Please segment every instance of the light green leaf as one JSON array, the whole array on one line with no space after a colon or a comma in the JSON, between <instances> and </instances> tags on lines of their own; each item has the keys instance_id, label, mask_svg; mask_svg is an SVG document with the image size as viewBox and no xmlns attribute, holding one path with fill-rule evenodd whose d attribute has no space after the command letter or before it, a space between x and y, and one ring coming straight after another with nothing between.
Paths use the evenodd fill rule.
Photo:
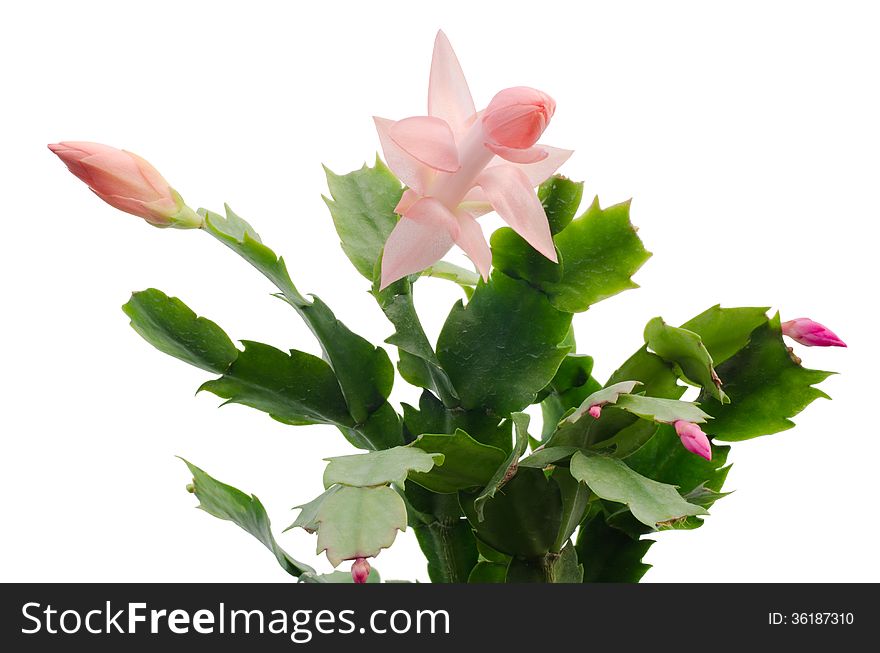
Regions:
<instances>
[{"instance_id":1,"label":"light green leaf","mask_svg":"<svg viewBox=\"0 0 880 653\"><path fill-rule=\"evenodd\" d=\"M642 384L638 381L621 381L598 390L588 396L574 412L563 420L565 423L575 423L582 419L588 412L591 407L595 405L616 404L621 395L632 393L635 387Z\"/></svg>"},{"instance_id":2,"label":"light green leaf","mask_svg":"<svg viewBox=\"0 0 880 653\"><path fill-rule=\"evenodd\" d=\"M427 473L436 465L442 465L444 461L443 453L428 453L420 449L407 446L398 446L391 449L324 459L329 462L323 476L324 487L329 488L335 484L360 487L368 487L393 483L403 487L409 472Z\"/></svg>"},{"instance_id":3,"label":"light green leaf","mask_svg":"<svg viewBox=\"0 0 880 653\"><path fill-rule=\"evenodd\" d=\"M703 393L699 398L703 407L714 419L711 425L711 433L715 438L728 441L738 441L786 430L795 425L789 418L796 415L815 399L820 397L829 398L824 392L813 386L827 378L832 373L804 368L794 357L782 339L778 314L768 322L754 330L748 345L718 367L731 400L731 404L722 404Z\"/></svg>"},{"instance_id":4,"label":"light green leaf","mask_svg":"<svg viewBox=\"0 0 880 653\"><path fill-rule=\"evenodd\" d=\"M331 199L324 197L331 214L343 250L361 275L372 282L377 262L380 258L386 241L398 220L394 211L403 191L400 182L377 156L374 168L366 166L344 175L338 175L324 167Z\"/></svg>"},{"instance_id":5,"label":"light green leaf","mask_svg":"<svg viewBox=\"0 0 880 653\"><path fill-rule=\"evenodd\" d=\"M155 288L133 293L131 299L122 308L131 320L131 327L148 342L161 351L209 372L222 373L237 358L238 350L223 330L213 322L203 317L199 317L176 297L170 297Z\"/></svg>"},{"instance_id":6,"label":"light green leaf","mask_svg":"<svg viewBox=\"0 0 880 653\"><path fill-rule=\"evenodd\" d=\"M560 175L554 175L541 184L538 189L537 193L543 207L553 234L557 234L568 226L576 214L582 199L584 187L584 182L574 182Z\"/></svg>"},{"instance_id":7,"label":"light green leaf","mask_svg":"<svg viewBox=\"0 0 880 653\"><path fill-rule=\"evenodd\" d=\"M477 486L484 487L507 456L505 452L498 448L477 442L461 429L457 429L454 434L421 434L412 444L408 445L429 453L440 454L444 457L443 466L436 466L427 473L410 472L409 479L432 491L440 493L450 493Z\"/></svg>"},{"instance_id":8,"label":"light green leaf","mask_svg":"<svg viewBox=\"0 0 880 653\"><path fill-rule=\"evenodd\" d=\"M513 449L503 463L499 466L486 486L477 496L473 503L475 513L478 520L482 521L486 502L493 498L496 494L517 472L518 462L528 446L529 440L528 428L530 417L524 413L515 413L511 415L515 429L516 439Z\"/></svg>"},{"instance_id":9,"label":"light green leaf","mask_svg":"<svg viewBox=\"0 0 880 653\"><path fill-rule=\"evenodd\" d=\"M676 370L684 381L702 388L712 396L725 404L730 401L721 389L721 381L715 371L712 358L703 343L699 335L690 330L669 326L660 317L650 320L644 331L645 342L654 353L675 366Z\"/></svg>"},{"instance_id":10,"label":"light green leaf","mask_svg":"<svg viewBox=\"0 0 880 653\"><path fill-rule=\"evenodd\" d=\"M231 402L246 405L268 413L277 420L289 424L304 424L327 423L345 426L353 425L335 376L327 363L315 356L294 350L288 354L267 345L250 341L243 341L245 348L222 377L203 384L199 390L207 390Z\"/></svg>"},{"instance_id":11,"label":"light green leaf","mask_svg":"<svg viewBox=\"0 0 880 653\"><path fill-rule=\"evenodd\" d=\"M199 468L185 460L181 459L186 464L193 476L191 490L199 500L199 508L220 519L231 521L252 535L272 552L283 569L293 576L299 576L306 573L314 574L316 570L294 559L279 546L272 533L270 521L262 504L256 496L248 495L233 487L220 482Z\"/></svg>"},{"instance_id":12,"label":"light green leaf","mask_svg":"<svg viewBox=\"0 0 880 653\"><path fill-rule=\"evenodd\" d=\"M405 531L407 523L406 507L400 496L388 486L368 487L355 487L346 486L329 496L320 504L315 519L318 537L317 553L324 551L334 568L343 561L360 557L374 557L384 548L391 547L398 531Z\"/></svg>"},{"instance_id":13,"label":"light green leaf","mask_svg":"<svg viewBox=\"0 0 880 653\"><path fill-rule=\"evenodd\" d=\"M689 503L683 499L674 486L663 484L641 475L631 469L620 460L598 455L588 455L578 452L572 458L570 469L573 476L587 485L595 494L603 499L626 504L637 520L652 528L692 515L708 514L705 508Z\"/></svg>"},{"instance_id":14,"label":"light green leaf","mask_svg":"<svg viewBox=\"0 0 880 653\"><path fill-rule=\"evenodd\" d=\"M572 446L547 446L535 450L534 453L519 461L519 467L543 468L571 456L579 448Z\"/></svg>"},{"instance_id":15,"label":"light green leaf","mask_svg":"<svg viewBox=\"0 0 880 653\"><path fill-rule=\"evenodd\" d=\"M466 307L460 302L454 306L439 336L437 354L442 365L449 375L465 409L485 408L500 416L522 409L534 401L537 395L551 380L569 348L561 345L569 330L571 316L552 307L545 295L525 283L496 272L487 284L480 284Z\"/></svg>"},{"instance_id":16,"label":"light green leaf","mask_svg":"<svg viewBox=\"0 0 880 653\"><path fill-rule=\"evenodd\" d=\"M680 327L698 334L709 353L716 367L745 347L752 332L759 326L767 322L768 307L755 307L721 308L720 305L715 305L682 325Z\"/></svg>"},{"instance_id":17,"label":"light green leaf","mask_svg":"<svg viewBox=\"0 0 880 653\"><path fill-rule=\"evenodd\" d=\"M317 521L318 512L320 507L325 500L340 490L343 486L337 485L328 489L316 498L309 502L293 508L301 511L293 523L284 530L284 532L297 527L302 528L308 532L313 533L317 531L319 525Z\"/></svg>"},{"instance_id":18,"label":"light green leaf","mask_svg":"<svg viewBox=\"0 0 880 653\"><path fill-rule=\"evenodd\" d=\"M591 376L593 365L593 358L589 356L569 354L562 362L555 376L545 391L546 395L541 402L543 424L542 433L542 440L546 442L556 429L559 422L567 411L580 405L587 396L601 388L601 384Z\"/></svg>"},{"instance_id":19,"label":"light green leaf","mask_svg":"<svg viewBox=\"0 0 880 653\"><path fill-rule=\"evenodd\" d=\"M554 238L563 263L563 276L559 281L542 283L542 289L550 296L552 304L560 310L573 313L585 311L591 305L625 290L638 287L630 278L641 267L651 254L645 250L629 218L629 202L601 209L597 197L584 214L574 220Z\"/></svg>"},{"instance_id":20,"label":"light green leaf","mask_svg":"<svg viewBox=\"0 0 880 653\"><path fill-rule=\"evenodd\" d=\"M711 417L692 402L638 395L625 395L620 397L615 406L620 409L627 411L643 419L654 421L658 423L672 424L680 420L697 423L702 423Z\"/></svg>"},{"instance_id":21,"label":"light green leaf","mask_svg":"<svg viewBox=\"0 0 880 653\"><path fill-rule=\"evenodd\" d=\"M484 410L475 409L471 410L446 408L430 391L426 390L420 396L418 409L403 403L405 427L412 439L421 434L453 433L458 429L465 431L475 440L481 443L501 449L506 453L511 450L511 435L512 425L510 420L491 415Z\"/></svg>"}]
</instances>

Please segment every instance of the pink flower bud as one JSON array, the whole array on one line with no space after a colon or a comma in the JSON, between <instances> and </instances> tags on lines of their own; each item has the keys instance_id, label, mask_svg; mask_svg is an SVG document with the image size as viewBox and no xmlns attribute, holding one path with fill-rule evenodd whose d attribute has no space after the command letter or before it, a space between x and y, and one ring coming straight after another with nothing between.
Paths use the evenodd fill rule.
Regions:
<instances>
[{"instance_id":1,"label":"pink flower bud","mask_svg":"<svg viewBox=\"0 0 880 653\"><path fill-rule=\"evenodd\" d=\"M359 556L352 565L351 568L352 579L355 584L364 584L366 583L371 571L371 567L367 559Z\"/></svg>"},{"instance_id":2,"label":"pink flower bud","mask_svg":"<svg viewBox=\"0 0 880 653\"><path fill-rule=\"evenodd\" d=\"M502 91L495 95L483 113L482 122L486 136L493 145L524 150L532 147L538 140L544 131L555 111L555 101L545 93L529 87L513 87Z\"/></svg>"},{"instance_id":3,"label":"pink flower bud","mask_svg":"<svg viewBox=\"0 0 880 653\"><path fill-rule=\"evenodd\" d=\"M602 409L601 405L598 404L591 406L588 410L589 415L598 420L600 418Z\"/></svg>"},{"instance_id":4,"label":"pink flower bud","mask_svg":"<svg viewBox=\"0 0 880 653\"><path fill-rule=\"evenodd\" d=\"M828 328L808 318L798 318L781 324L782 333L799 343L806 346L827 346L846 347L847 345L836 335Z\"/></svg>"},{"instance_id":5,"label":"pink flower bud","mask_svg":"<svg viewBox=\"0 0 880 653\"><path fill-rule=\"evenodd\" d=\"M674 422L674 427L685 449L708 460L711 460L711 446L708 438L698 425L694 423L681 420Z\"/></svg>"},{"instance_id":6,"label":"pink flower bud","mask_svg":"<svg viewBox=\"0 0 880 653\"><path fill-rule=\"evenodd\" d=\"M132 153L101 144L86 142L62 142L48 146L67 166L72 173L88 185L93 192L111 206L144 219L156 227L196 228L202 227L203 219L184 203L182 198L150 163Z\"/></svg>"}]
</instances>

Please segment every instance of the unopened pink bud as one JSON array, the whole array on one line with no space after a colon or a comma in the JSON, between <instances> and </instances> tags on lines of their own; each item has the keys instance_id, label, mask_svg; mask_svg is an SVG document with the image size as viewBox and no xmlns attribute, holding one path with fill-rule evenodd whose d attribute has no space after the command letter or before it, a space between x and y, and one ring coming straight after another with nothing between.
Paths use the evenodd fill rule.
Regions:
<instances>
[{"instance_id":1,"label":"unopened pink bud","mask_svg":"<svg viewBox=\"0 0 880 653\"><path fill-rule=\"evenodd\" d=\"M679 420L674 423L674 427L685 449L710 461L712 455L710 442L707 436L696 423Z\"/></svg>"},{"instance_id":2,"label":"unopened pink bud","mask_svg":"<svg viewBox=\"0 0 880 653\"><path fill-rule=\"evenodd\" d=\"M591 406L588 410L589 415L598 420L600 418L602 410L601 405L598 404Z\"/></svg>"},{"instance_id":3,"label":"unopened pink bud","mask_svg":"<svg viewBox=\"0 0 880 653\"><path fill-rule=\"evenodd\" d=\"M142 218L152 225L160 227L199 228L203 223L203 218L185 204L182 198L152 165L135 154L102 144L86 142L62 142L48 146L67 166L70 171L89 186L92 191L107 203L118 209Z\"/></svg>"},{"instance_id":4,"label":"unopened pink bud","mask_svg":"<svg viewBox=\"0 0 880 653\"><path fill-rule=\"evenodd\" d=\"M356 584L364 584L366 583L371 571L371 567L367 559L359 556L351 566L351 571L353 582Z\"/></svg>"},{"instance_id":5,"label":"unopened pink bud","mask_svg":"<svg viewBox=\"0 0 880 653\"><path fill-rule=\"evenodd\" d=\"M791 338L800 344L807 346L823 346L846 347L845 343L827 327L808 318L798 318L782 323L781 327L783 334Z\"/></svg>"},{"instance_id":6,"label":"unopened pink bud","mask_svg":"<svg viewBox=\"0 0 880 653\"><path fill-rule=\"evenodd\" d=\"M532 147L538 140L544 131L555 111L555 102L549 95L529 87L513 87L501 91L495 95L483 114L482 121L486 136L492 144L515 149L526 149Z\"/></svg>"}]
</instances>

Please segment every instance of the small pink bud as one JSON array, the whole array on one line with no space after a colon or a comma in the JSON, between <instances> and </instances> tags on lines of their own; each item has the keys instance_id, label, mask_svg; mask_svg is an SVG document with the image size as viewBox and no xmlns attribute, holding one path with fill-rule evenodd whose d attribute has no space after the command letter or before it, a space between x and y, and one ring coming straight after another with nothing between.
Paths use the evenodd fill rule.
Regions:
<instances>
[{"instance_id":1,"label":"small pink bud","mask_svg":"<svg viewBox=\"0 0 880 653\"><path fill-rule=\"evenodd\" d=\"M529 87L514 87L503 90L496 94L484 112L482 118L482 123L487 137L492 144L508 148L523 149L531 148L538 140L544 131L555 111L555 101L545 93Z\"/></svg>"},{"instance_id":2,"label":"small pink bud","mask_svg":"<svg viewBox=\"0 0 880 653\"><path fill-rule=\"evenodd\" d=\"M353 582L356 584L364 584L366 583L371 571L371 567L367 559L359 556L351 566L351 571Z\"/></svg>"},{"instance_id":3,"label":"small pink bud","mask_svg":"<svg viewBox=\"0 0 880 653\"><path fill-rule=\"evenodd\" d=\"M711 446L708 438L698 425L694 423L681 420L674 422L674 427L685 449L708 460L711 460Z\"/></svg>"},{"instance_id":4,"label":"small pink bud","mask_svg":"<svg viewBox=\"0 0 880 653\"><path fill-rule=\"evenodd\" d=\"M600 418L602 410L601 405L598 404L591 406L588 410L589 415L598 420Z\"/></svg>"},{"instance_id":5,"label":"small pink bud","mask_svg":"<svg viewBox=\"0 0 880 653\"><path fill-rule=\"evenodd\" d=\"M835 334L829 329L823 325L808 318L798 318L781 324L782 333L799 343L806 346L825 346L846 347L847 345Z\"/></svg>"},{"instance_id":6,"label":"small pink bud","mask_svg":"<svg viewBox=\"0 0 880 653\"><path fill-rule=\"evenodd\" d=\"M150 163L132 153L102 144L86 142L62 142L48 145L49 149L59 157L73 174L88 185L92 191L108 204L120 210L142 218L156 227L200 228L204 220L183 202L182 198Z\"/></svg>"}]
</instances>

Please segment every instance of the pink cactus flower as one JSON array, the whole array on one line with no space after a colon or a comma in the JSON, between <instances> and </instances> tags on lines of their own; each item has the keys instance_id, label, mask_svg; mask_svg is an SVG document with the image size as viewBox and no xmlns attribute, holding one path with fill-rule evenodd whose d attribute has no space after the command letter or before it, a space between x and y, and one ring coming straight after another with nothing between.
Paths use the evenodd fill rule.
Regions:
<instances>
[{"instance_id":1,"label":"pink cactus flower","mask_svg":"<svg viewBox=\"0 0 880 653\"><path fill-rule=\"evenodd\" d=\"M366 583L371 571L371 567L367 559L359 556L351 566L351 571L353 582L356 584L364 584Z\"/></svg>"},{"instance_id":2,"label":"pink cactus flower","mask_svg":"<svg viewBox=\"0 0 880 653\"><path fill-rule=\"evenodd\" d=\"M589 415L598 420L601 416L602 408L600 404L592 405L588 410Z\"/></svg>"},{"instance_id":3,"label":"pink cactus flower","mask_svg":"<svg viewBox=\"0 0 880 653\"><path fill-rule=\"evenodd\" d=\"M120 210L142 218L156 227L199 228L203 223L203 218L185 204L182 198L150 163L132 153L97 143L68 141L49 145L49 149L59 157L73 174L88 185L91 190L108 204Z\"/></svg>"},{"instance_id":4,"label":"pink cactus flower","mask_svg":"<svg viewBox=\"0 0 880 653\"><path fill-rule=\"evenodd\" d=\"M685 449L710 461L712 455L710 442L707 436L696 423L679 420L674 423L674 427Z\"/></svg>"},{"instance_id":5,"label":"pink cactus flower","mask_svg":"<svg viewBox=\"0 0 880 653\"><path fill-rule=\"evenodd\" d=\"M554 262L558 261L548 221L534 190L571 156L571 151L536 144L555 111L555 102L547 95L532 88L516 87L499 92L484 111L478 113L456 55L445 35L438 31L434 47L428 95L428 116L411 117L398 121L374 118L387 164L407 188L395 210L401 217L385 244L381 278L382 288L409 274L419 272L440 260L456 244L469 256L485 280L488 276L492 253L476 218L493 210L539 252Z\"/></svg>"},{"instance_id":6,"label":"pink cactus flower","mask_svg":"<svg viewBox=\"0 0 880 653\"><path fill-rule=\"evenodd\" d=\"M799 318L782 323L781 327L783 334L791 338L800 344L807 346L822 346L845 347L847 346L839 337L826 327L808 318Z\"/></svg>"}]
</instances>

